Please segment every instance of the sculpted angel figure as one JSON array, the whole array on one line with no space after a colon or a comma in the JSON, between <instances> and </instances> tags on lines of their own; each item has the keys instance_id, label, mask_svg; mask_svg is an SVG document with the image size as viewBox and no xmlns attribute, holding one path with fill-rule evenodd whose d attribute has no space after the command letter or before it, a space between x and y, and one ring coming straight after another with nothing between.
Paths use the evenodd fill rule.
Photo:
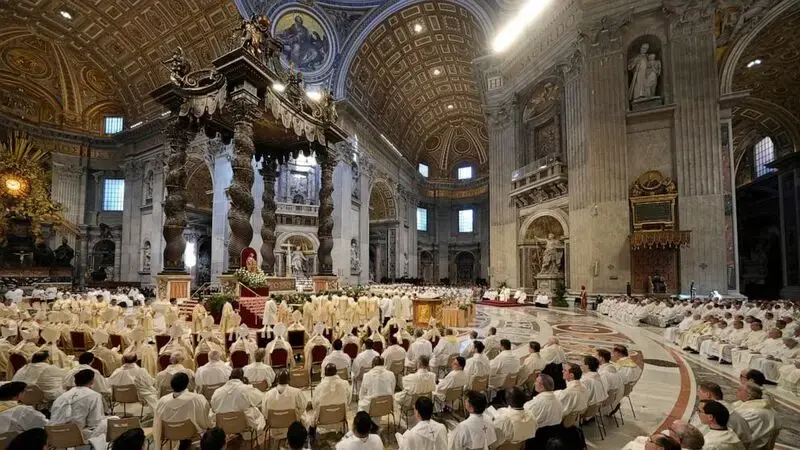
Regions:
<instances>
[{"instance_id":1,"label":"sculpted angel figure","mask_svg":"<svg viewBox=\"0 0 800 450\"><path fill-rule=\"evenodd\" d=\"M182 47L178 46L176 50L172 53L172 57L162 63L170 69L170 80L175 84L182 87L185 83L185 77L191 70L191 65L185 56Z\"/></svg>"},{"instance_id":2,"label":"sculpted angel figure","mask_svg":"<svg viewBox=\"0 0 800 450\"><path fill-rule=\"evenodd\" d=\"M269 31L270 23L266 16L253 14L249 20L244 20L239 30L240 42L241 47L247 50L254 55L260 57L264 54L265 41L269 38Z\"/></svg>"},{"instance_id":3,"label":"sculpted angel figure","mask_svg":"<svg viewBox=\"0 0 800 450\"><path fill-rule=\"evenodd\" d=\"M536 240L545 244L545 249L542 255L542 266L540 273L551 274L559 273L561 258L560 251L563 247L562 241L564 237L556 238L553 233L549 233L546 239L537 238Z\"/></svg>"}]
</instances>

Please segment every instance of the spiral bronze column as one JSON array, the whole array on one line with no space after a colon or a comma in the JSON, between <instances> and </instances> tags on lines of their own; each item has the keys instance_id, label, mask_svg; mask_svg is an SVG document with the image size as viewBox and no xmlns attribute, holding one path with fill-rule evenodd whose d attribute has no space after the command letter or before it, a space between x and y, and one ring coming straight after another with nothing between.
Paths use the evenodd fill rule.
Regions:
<instances>
[{"instance_id":1,"label":"spiral bronze column","mask_svg":"<svg viewBox=\"0 0 800 450\"><path fill-rule=\"evenodd\" d=\"M249 246L253 236L253 229L250 221L254 208L254 200L252 196L252 188L254 180L254 173L252 162L255 147L253 139L253 123L258 117L257 105L245 100L235 100L227 105L234 120L234 151L232 163L233 176L231 185L228 190L228 195L230 202L228 217L230 229L230 240L228 248L229 256L229 270L234 271L241 266L241 253L243 249Z\"/></svg>"},{"instance_id":2,"label":"spiral bronze column","mask_svg":"<svg viewBox=\"0 0 800 450\"><path fill-rule=\"evenodd\" d=\"M319 199L320 197L320 206L318 212L318 237L320 244L318 251L319 264L318 265L318 275L333 275L333 263L331 254L333 246L333 237L332 233L333 229L333 172L336 165L336 159L332 153L332 150L328 149L319 152L317 157L321 167L321 177Z\"/></svg>"},{"instance_id":3,"label":"spiral bronze column","mask_svg":"<svg viewBox=\"0 0 800 450\"><path fill-rule=\"evenodd\" d=\"M166 243L164 251L163 273L185 273L183 257L186 245L183 234L186 226L186 197L185 193L187 176L186 169L187 150L189 141L189 132L186 121L181 119L175 119L170 121L164 130L167 142L165 153L166 160L165 179L166 195L163 208L164 210L165 220L162 233Z\"/></svg>"},{"instance_id":4,"label":"spiral bronze column","mask_svg":"<svg viewBox=\"0 0 800 450\"><path fill-rule=\"evenodd\" d=\"M262 197L263 206L261 211L262 219L261 235L263 243L261 247L262 265L262 270L269 275L274 275L275 258L274 251L276 240L275 228L276 226L276 203L274 199L275 195L276 164L266 155L260 170L264 183L264 191Z\"/></svg>"}]
</instances>

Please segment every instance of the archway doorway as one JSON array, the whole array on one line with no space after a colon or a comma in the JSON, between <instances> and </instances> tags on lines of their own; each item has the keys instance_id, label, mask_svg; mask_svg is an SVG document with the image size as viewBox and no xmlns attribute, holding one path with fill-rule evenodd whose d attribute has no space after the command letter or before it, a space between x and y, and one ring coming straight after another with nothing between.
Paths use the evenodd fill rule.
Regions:
<instances>
[{"instance_id":1,"label":"archway doorway","mask_svg":"<svg viewBox=\"0 0 800 450\"><path fill-rule=\"evenodd\" d=\"M546 240L551 235L556 239L562 239L565 235L565 231L561 222L555 216L544 214L530 220L524 231L523 237L518 247L518 252L521 286L531 291L537 288L536 276L541 272L544 252L546 248ZM562 273L566 273L565 260L566 247L559 254L559 269Z\"/></svg>"},{"instance_id":2,"label":"archway doorway","mask_svg":"<svg viewBox=\"0 0 800 450\"><path fill-rule=\"evenodd\" d=\"M394 193L386 180L379 180L371 187L369 205L369 257L370 279L376 281L385 281L394 279L398 276L396 264L397 258L397 235L398 229L397 210Z\"/></svg>"},{"instance_id":3,"label":"archway doorway","mask_svg":"<svg viewBox=\"0 0 800 450\"><path fill-rule=\"evenodd\" d=\"M477 278L475 273L476 259L472 253L466 252L461 252L455 257L456 273L456 280L457 284L470 284Z\"/></svg>"},{"instance_id":4,"label":"archway doorway","mask_svg":"<svg viewBox=\"0 0 800 450\"><path fill-rule=\"evenodd\" d=\"M419 263L418 276L423 279L425 283L434 283L434 258L431 252L427 251L422 251L419 255Z\"/></svg>"}]
</instances>

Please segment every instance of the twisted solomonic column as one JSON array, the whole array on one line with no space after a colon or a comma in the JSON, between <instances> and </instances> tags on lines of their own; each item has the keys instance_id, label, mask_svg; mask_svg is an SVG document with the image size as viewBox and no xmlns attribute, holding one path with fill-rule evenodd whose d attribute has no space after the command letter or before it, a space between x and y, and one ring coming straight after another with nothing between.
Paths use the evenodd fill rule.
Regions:
<instances>
[{"instance_id":1,"label":"twisted solomonic column","mask_svg":"<svg viewBox=\"0 0 800 450\"><path fill-rule=\"evenodd\" d=\"M320 244L318 251L319 264L318 267L318 275L333 275L333 262L331 254L333 246L333 173L336 163L336 159L332 149L328 149L319 152L317 157L321 167L321 177L319 199L320 197L320 206L318 212L318 237Z\"/></svg>"},{"instance_id":2,"label":"twisted solomonic column","mask_svg":"<svg viewBox=\"0 0 800 450\"><path fill-rule=\"evenodd\" d=\"M233 177L231 185L227 191L230 202L228 218L230 228L229 257L229 268L232 272L241 266L241 253L243 249L249 246L253 236L253 229L250 221L254 208L254 200L251 193L254 180L254 173L252 162L255 147L253 139L253 123L258 117L257 105L242 99L231 102L226 106L234 120L234 150L232 164Z\"/></svg>"},{"instance_id":3,"label":"twisted solomonic column","mask_svg":"<svg viewBox=\"0 0 800 450\"><path fill-rule=\"evenodd\" d=\"M263 243L260 250L262 258L262 270L269 275L275 274L275 258L274 251L276 240L275 228L276 226L276 211L277 205L274 199L275 195L276 167L275 162L265 155L262 167L260 170L264 183L264 191L262 197L263 206L261 211L262 219L261 235Z\"/></svg>"},{"instance_id":4,"label":"twisted solomonic column","mask_svg":"<svg viewBox=\"0 0 800 450\"><path fill-rule=\"evenodd\" d=\"M189 132L186 121L180 119L176 119L169 122L164 131L166 135L167 145L165 152L165 177L166 197L164 203L164 210L165 220L163 228L163 234L166 244L164 251L164 272L185 273L183 257L186 245L183 234L186 226L186 218L185 211L187 202L185 193L187 176L186 169L187 150L189 141Z\"/></svg>"}]
</instances>

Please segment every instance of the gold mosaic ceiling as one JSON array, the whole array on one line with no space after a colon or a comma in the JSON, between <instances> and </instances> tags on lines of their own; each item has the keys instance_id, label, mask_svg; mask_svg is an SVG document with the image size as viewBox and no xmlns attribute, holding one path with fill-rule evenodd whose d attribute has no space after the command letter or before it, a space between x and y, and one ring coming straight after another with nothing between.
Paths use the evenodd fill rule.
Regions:
<instances>
[{"instance_id":1,"label":"gold mosaic ceiling","mask_svg":"<svg viewBox=\"0 0 800 450\"><path fill-rule=\"evenodd\" d=\"M431 178L453 179L457 167L464 164L474 165L480 173L486 170L488 141L478 88L473 77L471 63L473 59L486 53L486 38L471 13L458 5L444 1L430 1L411 5L390 16L371 31L349 68L346 84L347 96L412 163L423 162L429 165Z\"/></svg>"},{"instance_id":2,"label":"gold mosaic ceiling","mask_svg":"<svg viewBox=\"0 0 800 450\"><path fill-rule=\"evenodd\" d=\"M207 66L213 58L220 54L240 16L232 0L3 0L0 4L0 90L0 107L14 115L63 126L100 131L98 116L123 109L130 123L160 109L149 97L149 91L167 81L167 73L161 63L177 46L182 46L195 67ZM71 19L62 16L61 11L67 12Z\"/></svg>"}]
</instances>

